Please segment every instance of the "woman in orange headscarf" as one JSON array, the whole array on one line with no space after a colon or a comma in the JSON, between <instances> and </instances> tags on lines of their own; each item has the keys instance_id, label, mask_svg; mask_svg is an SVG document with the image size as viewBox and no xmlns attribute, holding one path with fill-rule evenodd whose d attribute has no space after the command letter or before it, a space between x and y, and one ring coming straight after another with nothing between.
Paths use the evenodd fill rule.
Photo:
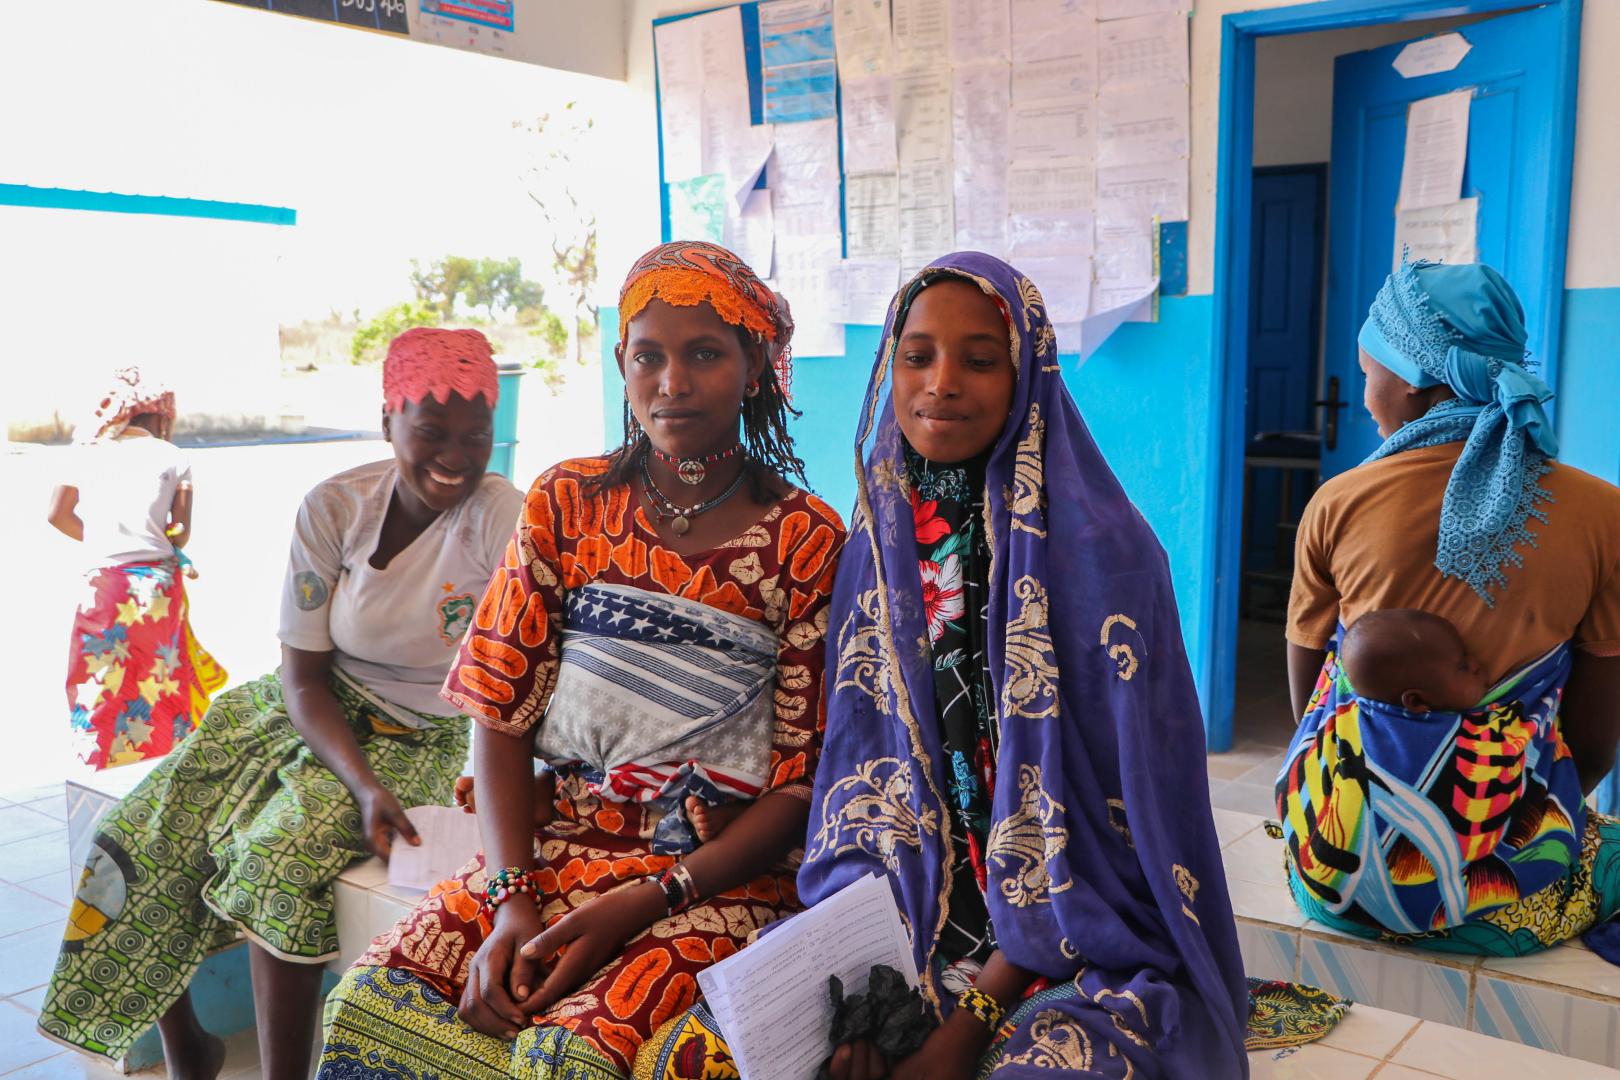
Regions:
<instances>
[{"instance_id":1,"label":"woman in orange headscarf","mask_svg":"<svg viewBox=\"0 0 1620 1080\"><path fill-rule=\"evenodd\" d=\"M485 851L366 952L330 998L320 1076L336 1080L434 1075L625 1080L642 1040L694 1002L699 971L740 948L753 930L798 908L788 853L802 842L820 737L824 637L834 565L845 531L833 509L801 488L804 472L785 429L787 356L792 324L786 306L734 254L704 242L654 248L633 267L621 296L618 361L626 386L624 444L611 454L562 462L536 479L505 561L489 584L443 695L476 720L477 809ZM723 804L745 806L719 837L704 843ZM535 790L554 791L551 813L535 816ZM543 760L548 782L533 783L532 757Z\"/></svg>"}]
</instances>

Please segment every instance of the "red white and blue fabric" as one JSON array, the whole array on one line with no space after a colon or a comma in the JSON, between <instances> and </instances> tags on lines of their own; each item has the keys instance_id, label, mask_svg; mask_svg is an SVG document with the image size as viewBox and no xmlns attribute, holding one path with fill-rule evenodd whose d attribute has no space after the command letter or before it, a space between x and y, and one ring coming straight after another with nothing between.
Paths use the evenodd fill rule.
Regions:
<instances>
[{"instance_id":1,"label":"red white and blue fabric","mask_svg":"<svg viewBox=\"0 0 1620 1080\"><path fill-rule=\"evenodd\" d=\"M590 584L568 594L557 683L535 741L536 753L555 769L583 774L595 794L608 801L655 803L667 809L652 843L658 853L689 852L697 843L683 809L684 797L692 794L711 804L759 797L767 783L775 717L773 702L777 641L767 625L682 597L658 595L631 586Z\"/></svg>"}]
</instances>

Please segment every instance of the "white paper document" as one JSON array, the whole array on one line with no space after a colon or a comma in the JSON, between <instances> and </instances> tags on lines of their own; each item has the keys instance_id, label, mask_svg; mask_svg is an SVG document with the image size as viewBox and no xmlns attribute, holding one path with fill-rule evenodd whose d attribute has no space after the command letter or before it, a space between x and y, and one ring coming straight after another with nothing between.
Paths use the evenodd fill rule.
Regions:
<instances>
[{"instance_id":1,"label":"white paper document","mask_svg":"<svg viewBox=\"0 0 1620 1080\"><path fill-rule=\"evenodd\" d=\"M1132 287L1154 278L1151 221L1134 222L1098 222L1096 229L1096 252L1095 269L1097 282L1105 288Z\"/></svg>"},{"instance_id":2,"label":"white paper document","mask_svg":"<svg viewBox=\"0 0 1620 1080\"><path fill-rule=\"evenodd\" d=\"M1011 0L1010 15L1013 62L1053 59L1072 56L1089 50L1094 60L1096 49L1096 0Z\"/></svg>"},{"instance_id":3,"label":"white paper document","mask_svg":"<svg viewBox=\"0 0 1620 1080\"><path fill-rule=\"evenodd\" d=\"M1095 170L1088 161L1072 160L1065 162L1031 164L1015 163L1008 169L1008 247L1010 256L1019 259L1034 256L1088 256L1094 247L1094 222Z\"/></svg>"},{"instance_id":4,"label":"white paper document","mask_svg":"<svg viewBox=\"0 0 1620 1080\"><path fill-rule=\"evenodd\" d=\"M945 205L919 207L902 211L900 222L901 276L908 279L936 258L954 250L954 219L952 206Z\"/></svg>"},{"instance_id":5,"label":"white paper document","mask_svg":"<svg viewBox=\"0 0 1620 1080\"><path fill-rule=\"evenodd\" d=\"M1472 87L1412 102L1408 109L1404 159L1398 205L1400 209L1416 209L1457 202L1459 197L1467 150Z\"/></svg>"},{"instance_id":6,"label":"white paper document","mask_svg":"<svg viewBox=\"0 0 1620 1080\"><path fill-rule=\"evenodd\" d=\"M900 64L937 63L949 53L949 0L892 0L892 29L895 48Z\"/></svg>"},{"instance_id":7,"label":"white paper document","mask_svg":"<svg viewBox=\"0 0 1620 1080\"><path fill-rule=\"evenodd\" d=\"M1021 257L1019 269L1040 289L1050 320L1055 324L1080 322L1089 312L1092 277L1092 259L1088 256L1051 256Z\"/></svg>"},{"instance_id":8,"label":"white paper document","mask_svg":"<svg viewBox=\"0 0 1620 1080\"><path fill-rule=\"evenodd\" d=\"M897 260L899 256L899 191L897 174L891 171L883 173L849 174L845 180L845 219L847 252L850 259L878 259Z\"/></svg>"},{"instance_id":9,"label":"white paper document","mask_svg":"<svg viewBox=\"0 0 1620 1080\"><path fill-rule=\"evenodd\" d=\"M908 276L936 257L952 250L954 237L954 182L952 166L953 125L951 72L948 67L911 68L895 76L894 85L899 182L901 275Z\"/></svg>"},{"instance_id":10,"label":"white paper document","mask_svg":"<svg viewBox=\"0 0 1620 1080\"><path fill-rule=\"evenodd\" d=\"M793 345L795 354L803 357L842 356L844 352L844 329L834 316L839 304L834 294L833 270L841 260L842 237L837 231L808 234L785 233L778 225L774 254L774 279L768 284L787 299L793 314L795 326ZM836 230L836 213L821 226L825 230L829 221Z\"/></svg>"},{"instance_id":11,"label":"white paper document","mask_svg":"<svg viewBox=\"0 0 1620 1080\"><path fill-rule=\"evenodd\" d=\"M705 147L706 171L718 173L725 177L726 194L734 211L739 210L754 187L773 150L775 126L770 124L754 125L746 123L746 116L714 117L705 123Z\"/></svg>"},{"instance_id":12,"label":"white paper document","mask_svg":"<svg viewBox=\"0 0 1620 1080\"><path fill-rule=\"evenodd\" d=\"M1189 91L1185 84L1143 87L1129 92L1103 93L1099 99L1098 142L1098 164L1103 167L1171 160L1187 156L1189 148Z\"/></svg>"},{"instance_id":13,"label":"white paper document","mask_svg":"<svg viewBox=\"0 0 1620 1080\"><path fill-rule=\"evenodd\" d=\"M1130 321L1146 321L1152 317L1152 301L1158 285L1156 277L1141 282L1110 283L1096 282L1093 286L1091 312L1080 325L1079 352L1082 362L1091 357L1106 339L1124 323ZM1065 338L1072 341L1072 334L1065 335L1064 328L1059 327L1059 348L1063 350Z\"/></svg>"},{"instance_id":14,"label":"white paper document","mask_svg":"<svg viewBox=\"0 0 1620 1080\"><path fill-rule=\"evenodd\" d=\"M454 876L480 850L481 842L476 816L460 808L437 806L419 806L407 810L407 815L422 841L421 846L413 846L397 836L392 846L387 867L387 882L392 885L426 891L441 881Z\"/></svg>"},{"instance_id":15,"label":"white paper document","mask_svg":"<svg viewBox=\"0 0 1620 1080\"><path fill-rule=\"evenodd\" d=\"M1103 20L1113 20L1142 15L1166 12L1186 12L1192 7L1192 0L1099 0L1098 17Z\"/></svg>"},{"instance_id":16,"label":"white paper document","mask_svg":"<svg viewBox=\"0 0 1620 1080\"><path fill-rule=\"evenodd\" d=\"M1452 264L1469 263L1477 260L1477 219L1478 197L1469 197L1452 203L1397 211L1393 266L1398 271L1404 257L1410 261L1427 260Z\"/></svg>"},{"instance_id":17,"label":"white paper document","mask_svg":"<svg viewBox=\"0 0 1620 1080\"><path fill-rule=\"evenodd\" d=\"M844 144L844 168L846 173L857 173L893 170L897 163L897 144L892 80L887 74L861 78L846 78L842 85L842 128Z\"/></svg>"},{"instance_id":18,"label":"white paper document","mask_svg":"<svg viewBox=\"0 0 1620 1080\"><path fill-rule=\"evenodd\" d=\"M748 192L740 211L728 206L724 223L724 245L762 277L771 277L774 245L774 222L772 193L762 188Z\"/></svg>"},{"instance_id":19,"label":"white paper document","mask_svg":"<svg viewBox=\"0 0 1620 1080\"><path fill-rule=\"evenodd\" d=\"M1456 68L1473 46L1461 34L1453 32L1412 42L1404 47L1392 63L1395 70L1407 79L1445 72Z\"/></svg>"},{"instance_id":20,"label":"white paper document","mask_svg":"<svg viewBox=\"0 0 1620 1080\"><path fill-rule=\"evenodd\" d=\"M1001 258L1006 248L1007 201L1006 164L1008 159L1009 65L1001 60L956 67L953 71L953 187L954 249L981 250Z\"/></svg>"},{"instance_id":21,"label":"white paper document","mask_svg":"<svg viewBox=\"0 0 1620 1080\"><path fill-rule=\"evenodd\" d=\"M724 172L717 162L705 161L705 151L711 152L722 136L710 128L749 123L746 70L739 10L731 7L658 26L655 36L664 160L665 182L684 180L709 172Z\"/></svg>"},{"instance_id":22,"label":"white paper document","mask_svg":"<svg viewBox=\"0 0 1620 1080\"><path fill-rule=\"evenodd\" d=\"M773 152L768 165L767 180L773 195L774 226L778 237L811 235L835 229L840 213L840 184L836 119L777 125Z\"/></svg>"},{"instance_id":23,"label":"white paper document","mask_svg":"<svg viewBox=\"0 0 1620 1080\"><path fill-rule=\"evenodd\" d=\"M896 969L914 986L918 978L904 927L886 878L871 875L859 880L697 976L706 1003L723 1030L743 1080L810 1080L830 1050L827 1039L832 1017L826 977L837 975L848 994L865 992L872 966L880 964Z\"/></svg>"},{"instance_id":24,"label":"white paper document","mask_svg":"<svg viewBox=\"0 0 1620 1080\"><path fill-rule=\"evenodd\" d=\"M1012 94L1014 102L1030 102L1057 98L1094 97L1097 89L1098 34L1094 13L1094 0L1012 0Z\"/></svg>"},{"instance_id":25,"label":"white paper document","mask_svg":"<svg viewBox=\"0 0 1620 1080\"><path fill-rule=\"evenodd\" d=\"M850 80L866 76L889 73L893 62L893 45L889 0L834 0L834 28L839 76L845 85L845 105L847 122L847 87Z\"/></svg>"},{"instance_id":26,"label":"white paper document","mask_svg":"<svg viewBox=\"0 0 1620 1080\"><path fill-rule=\"evenodd\" d=\"M1080 97L1072 99L1014 103L1011 107L1009 153L1010 159L1020 161L1040 161L1074 157L1091 158L1095 156L1097 107L1095 98Z\"/></svg>"},{"instance_id":27,"label":"white paper document","mask_svg":"<svg viewBox=\"0 0 1620 1080\"><path fill-rule=\"evenodd\" d=\"M911 68L896 75L893 82L897 151L900 164L949 161L953 134L952 129L951 73L947 67Z\"/></svg>"},{"instance_id":28,"label":"white paper document","mask_svg":"<svg viewBox=\"0 0 1620 1080\"><path fill-rule=\"evenodd\" d=\"M950 54L951 62L956 65L986 61L1010 59L1010 31L1009 0L951 0L949 12L951 48Z\"/></svg>"},{"instance_id":29,"label":"white paper document","mask_svg":"<svg viewBox=\"0 0 1620 1080\"><path fill-rule=\"evenodd\" d=\"M1170 13L1127 18L1101 24L1099 30L1099 77L1102 90L1149 85L1188 84L1189 77L1188 19L1178 11Z\"/></svg>"},{"instance_id":30,"label":"white paper document","mask_svg":"<svg viewBox=\"0 0 1620 1080\"><path fill-rule=\"evenodd\" d=\"M843 261L835 271L833 289L839 305L835 310L835 318L844 324L881 325L886 321L888 307L898 287L898 260L852 259Z\"/></svg>"},{"instance_id":31,"label":"white paper document","mask_svg":"<svg viewBox=\"0 0 1620 1080\"><path fill-rule=\"evenodd\" d=\"M1100 219L1112 221L1141 220L1157 217L1164 221L1183 221L1188 219L1188 162L1179 158L1173 160L1099 168L1097 212Z\"/></svg>"}]
</instances>

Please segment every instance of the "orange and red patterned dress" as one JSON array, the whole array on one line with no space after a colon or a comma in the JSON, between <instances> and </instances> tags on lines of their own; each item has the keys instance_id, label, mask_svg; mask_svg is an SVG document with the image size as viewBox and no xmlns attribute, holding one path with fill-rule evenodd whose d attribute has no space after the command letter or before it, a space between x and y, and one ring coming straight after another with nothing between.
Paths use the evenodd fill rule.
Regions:
<instances>
[{"instance_id":1,"label":"orange and red patterned dress","mask_svg":"<svg viewBox=\"0 0 1620 1080\"><path fill-rule=\"evenodd\" d=\"M590 495L590 481L607 470L607 457L568 460L543 474L528 493L522 522L484 596L446 687L446 695L490 729L521 736L565 721L547 714L558 686L565 636L574 632L582 595L682 604L767 632L774 649L774 684L764 688L769 747L760 746L761 774L741 780L721 769L660 771L655 784L679 773L687 791L787 791L809 795L823 728L823 646L836 559L846 533L838 514L813 494L795 489L737 537L707 552L683 555L664 546L626 484ZM697 1000L697 973L740 948L756 929L799 909L790 864L659 922L512 1043L476 1032L455 1015L473 955L493 926L478 908L486 877L481 855L458 876L438 885L418 908L373 944L330 997L320 1077L335 1080L429 1076L624 1078L643 1039ZM610 890L670 866L676 857L666 842L670 800L602 793L617 772L644 775L646 767L610 773L562 766L558 771L553 820L535 836L541 874L540 910L547 925Z\"/></svg>"}]
</instances>

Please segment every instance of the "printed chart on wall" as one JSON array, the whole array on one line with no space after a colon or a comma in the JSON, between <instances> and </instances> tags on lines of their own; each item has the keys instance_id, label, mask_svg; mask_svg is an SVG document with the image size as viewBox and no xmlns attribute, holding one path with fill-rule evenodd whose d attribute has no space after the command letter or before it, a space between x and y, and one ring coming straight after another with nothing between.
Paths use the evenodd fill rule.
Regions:
<instances>
[{"instance_id":1,"label":"printed chart on wall","mask_svg":"<svg viewBox=\"0 0 1620 1080\"><path fill-rule=\"evenodd\" d=\"M517 25L516 0L221 0L226 3L410 37L427 42L525 60L516 40Z\"/></svg>"},{"instance_id":2,"label":"printed chart on wall","mask_svg":"<svg viewBox=\"0 0 1620 1080\"><path fill-rule=\"evenodd\" d=\"M403 35L409 34L405 0L224 0L237 5Z\"/></svg>"},{"instance_id":3,"label":"printed chart on wall","mask_svg":"<svg viewBox=\"0 0 1620 1080\"><path fill-rule=\"evenodd\" d=\"M1155 318L1161 226L1187 219L1189 131L1188 0L764 0L654 22L662 161L670 238L703 238L726 244L773 282L793 304L800 356L843 355L843 326L881 324L894 291L929 261L957 249L985 250L1018 266L1041 287L1065 352L1088 356L1121 322Z\"/></svg>"}]
</instances>

